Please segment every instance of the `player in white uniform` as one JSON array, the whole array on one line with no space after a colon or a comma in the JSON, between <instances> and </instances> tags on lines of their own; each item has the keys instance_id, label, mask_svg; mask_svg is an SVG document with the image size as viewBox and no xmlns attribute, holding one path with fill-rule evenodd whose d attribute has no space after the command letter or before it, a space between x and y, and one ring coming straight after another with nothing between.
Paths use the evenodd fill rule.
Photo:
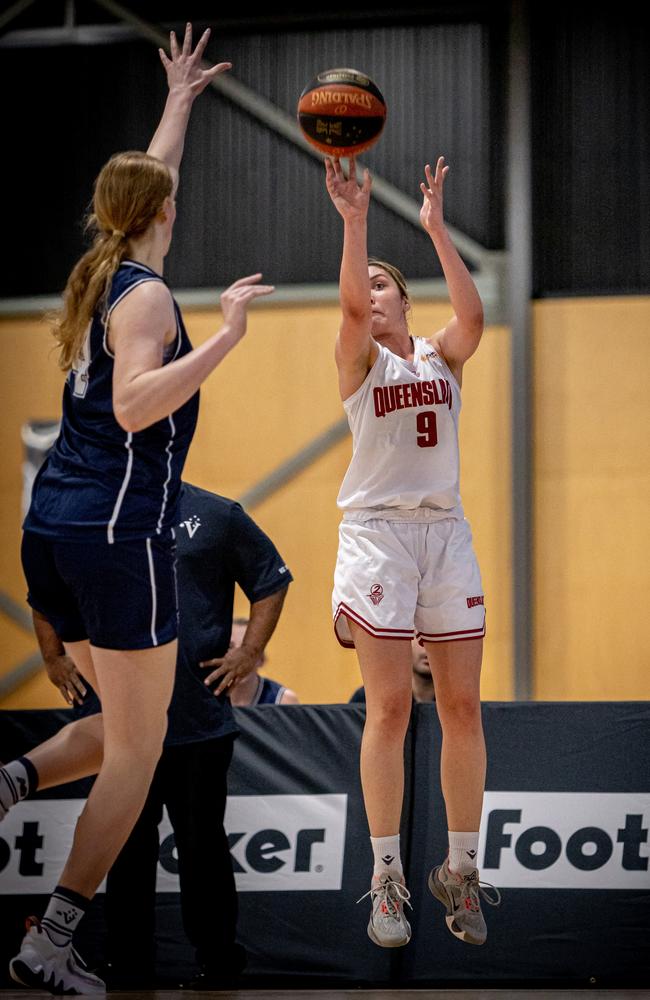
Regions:
<instances>
[{"instance_id":1,"label":"player in white uniform","mask_svg":"<svg viewBox=\"0 0 650 1000\"><path fill-rule=\"evenodd\" d=\"M477 290L444 225L442 187L448 168L440 156L434 173L427 164L420 217L441 262L454 314L445 327L429 339L410 336L408 324L409 300L404 278L394 266L367 256L367 221L371 184L368 170L359 186L353 158L347 180L338 160L326 160L327 190L345 225L339 290L343 317L335 348L340 392L353 435L353 455L337 500L343 515L333 597L334 628L342 644L356 647L365 688L367 711L361 750L361 778L374 858L369 935L378 946L395 947L408 943L411 930L403 908L408 902L400 855L399 832L404 786L403 746L411 709L411 640L415 633L425 647L431 667L443 735L441 777L449 831L449 856L429 875L429 889L446 907L448 928L461 940L482 945L486 937L476 861L486 765L479 690L485 614L481 580L459 494L458 423L463 366L477 348L483 331L483 309Z\"/></svg>"}]
</instances>

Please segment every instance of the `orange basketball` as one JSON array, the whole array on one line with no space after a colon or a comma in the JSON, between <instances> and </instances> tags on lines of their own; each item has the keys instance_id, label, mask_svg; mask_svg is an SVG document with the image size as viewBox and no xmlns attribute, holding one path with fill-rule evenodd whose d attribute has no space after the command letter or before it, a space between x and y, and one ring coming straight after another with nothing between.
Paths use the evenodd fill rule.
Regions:
<instances>
[{"instance_id":1,"label":"orange basketball","mask_svg":"<svg viewBox=\"0 0 650 1000\"><path fill-rule=\"evenodd\" d=\"M298 103L298 122L305 137L310 144L324 154L337 158L354 156L368 149L377 142L384 127L387 111L384 99L376 84L366 75L354 69L346 68L335 68L320 73L304 88Z\"/></svg>"}]
</instances>

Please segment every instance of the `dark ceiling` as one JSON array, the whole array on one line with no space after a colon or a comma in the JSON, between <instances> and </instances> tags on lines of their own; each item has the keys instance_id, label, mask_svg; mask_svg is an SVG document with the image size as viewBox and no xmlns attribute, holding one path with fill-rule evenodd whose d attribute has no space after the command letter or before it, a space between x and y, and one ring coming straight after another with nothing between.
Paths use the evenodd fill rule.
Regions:
<instances>
[{"instance_id":1,"label":"dark ceiling","mask_svg":"<svg viewBox=\"0 0 650 1000\"><path fill-rule=\"evenodd\" d=\"M189 20L198 28L209 25L224 30L250 27L256 30L314 25L340 27L343 20L347 24L425 21L435 23L449 21L460 22L470 20L485 21L504 14L509 5L506 0L455 0L427 3L422 0L407 0L401 5L398 0L352 0L348 3L332 2L322 6L305 3L248 3L240 15L233 5L223 6L204 0L190 0L184 3L171 0L129 0L121 5L131 13L151 23L177 29ZM59 28L63 26L115 25L120 17L95 0L28 0L27 6L7 23L2 22L20 4L6 4L6 13L0 13L0 34ZM35 35L34 44L41 44Z\"/></svg>"}]
</instances>

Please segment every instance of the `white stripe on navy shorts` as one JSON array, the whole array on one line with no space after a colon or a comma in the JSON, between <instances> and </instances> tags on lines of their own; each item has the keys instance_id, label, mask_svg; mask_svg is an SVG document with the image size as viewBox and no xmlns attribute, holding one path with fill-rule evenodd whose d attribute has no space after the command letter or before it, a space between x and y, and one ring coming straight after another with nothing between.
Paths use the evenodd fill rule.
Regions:
<instances>
[{"instance_id":1,"label":"white stripe on navy shorts","mask_svg":"<svg viewBox=\"0 0 650 1000\"><path fill-rule=\"evenodd\" d=\"M22 557L30 605L49 620L62 641L72 642L87 638L97 648L135 650L166 644L178 636L178 615L175 577L175 543L172 532L168 530L161 536L110 544L102 540L84 542L54 539L29 531L23 533Z\"/></svg>"}]
</instances>

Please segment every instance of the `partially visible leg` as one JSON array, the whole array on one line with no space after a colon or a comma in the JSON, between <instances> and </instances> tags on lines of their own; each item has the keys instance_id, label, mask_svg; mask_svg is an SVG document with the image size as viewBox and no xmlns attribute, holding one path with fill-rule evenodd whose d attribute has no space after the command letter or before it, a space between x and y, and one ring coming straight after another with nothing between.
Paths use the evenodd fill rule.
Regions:
<instances>
[{"instance_id":1,"label":"partially visible leg","mask_svg":"<svg viewBox=\"0 0 650 1000\"><path fill-rule=\"evenodd\" d=\"M485 943L487 931L480 905L479 875L477 871L479 830L485 784L486 754L482 725L480 699L480 676L483 639L479 638L457 642L425 643L434 682L437 708L442 728L441 783L446 806L449 841L449 855L442 864L433 869L429 877L429 889L446 906L446 924L454 935L465 942L479 945Z\"/></svg>"},{"instance_id":2,"label":"partially visible leg","mask_svg":"<svg viewBox=\"0 0 650 1000\"><path fill-rule=\"evenodd\" d=\"M166 712L172 693L177 647L175 640L162 646L136 651L120 651L91 648L103 710L104 750L102 766L77 823L72 848L59 884L91 899L124 844L143 806L160 753L167 726Z\"/></svg>"},{"instance_id":3,"label":"partially visible leg","mask_svg":"<svg viewBox=\"0 0 650 1000\"><path fill-rule=\"evenodd\" d=\"M372 837L379 838L397 835L400 826L404 784L404 741L409 721L412 703L411 684L411 651L410 642L399 640L381 640L370 635L350 619L349 625L359 660L366 695L366 719L362 739L360 765L365 808Z\"/></svg>"},{"instance_id":4,"label":"partially visible leg","mask_svg":"<svg viewBox=\"0 0 650 1000\"><path fill-rule=\"evenodd\" d=\"M93 895L124 844L143 806L160 753L167 726L166 710L172 693L177 644L175 640L165 645L139 651L120 651L92 648L93 663L103 708L104 751L100 771L78 820L70 853L59 883L51 896L40 924L31 927L23 940L19 954L10 961L10 974L14 980L35 988L45 987L54 993L67 992L98 994L105 992L105 983L78 966L71 945L73 935Z\"/></svg>"},{"instance_id":5,"label":"partially visible leg","mask_svg":"<svg viewBox=\"0 0 650 1000\"><path fill-rule=\"evenodd\" d=\"M101 714L69 723L52 737L24 755L33 767L25 771L17 761L0 769L0 820L10 807L38 789L43 789L95 774L99 771L103 757L103 724ZM66 651L73 659L78 670L94 685L95 679L88 641L81 641L66 645Z\"/></svg>"},{"instance_id":6,"label":"partially visible leg","mask_svg":"<svg viewBox=\"0 0 650 1000\"><path fill-rule=\"evenodd\" d=\"M456 642L424 643L433 675L437 709L442 730L441 781L447 815L448 829L458 831L478 831L481 817L486 768L486 754L481 715L480 692L480 680L483 640L480 638Z\"/></svg>"},{"instance_id":7,"label":"partially visible leg","mask_svg":"<svg viewBox=\"0 0 650 1000\"><path fill-rule=\"evenodd\" d=\"M38 775L38 789L43 789L99 773L102 764L104 735L102 714L98 714L69 723L51 738L25 755L33 764Z\"/></svg>"},{"instance_id":8,"label":"partially visible leg","mask_svg":"<svg viewBox=\"0 0 650 1000\"><path fill-rule=\"evenodd\" d=\"M159 762L143 808L126 842L109 871L106 880L105 909L107 936L107 957L110 965L109 988L154 988L156 951L155 946L155 932L156 886L159 851L159 825L162 815L162 795Z\"/></svg>"},{"instance_id":9,"label":"partially visible leg","mask_svg":"<svg viewBox=\"0 0 650 1000\"><path fill-rule=\"evenodd\" d=\"M202 975L195 985L203 989L231 988L245 964L244 950L236 943L238 903L231 856L223 823L227 797L227 773L232 757L234 740L232 735L188 745L166 748L161 762L165 800L174 831L178 858L182 915L185 932L194 947ZM209 865L204 863L205 845L209 845Z\"/></svg>"},{"instance_id":10,"label":"partially visible leg","mask_svg":"<svg viewBox=\"0 0 650 1000\"><path fill-rule=\"evenodd\" d=\"M399 838L404 786L404 742L412 705L411 680L411 641L376 639L350 620L350 631L355 644L365 688L366 702L366 718L361 747L361 780L375 863L371 889L372 908L368 929L370 940L383 947L398 947L408 943L412 931L402 908L409 895L404 883L399 844Z\"/></svg>"},{"instance_id":11,"label":"partially visible leg","mask_svg":"<svg viewBox=\"0 0 650 1000\"><path fill-rule=\"evenodd\" d=\"M91 559L87 548L64 544L45 554L50 557L48 580L42 582L34 560L29 561L31 576L26 572L31 593L36 586L46 595L38 599L40 607L58 608L58 619L83 634L96 636L96 647L74 644L69 648L81 673L90 680L102 700L102 719L85 723L103 729L103 751L98 775L77 823L72 847L60 881L51 896L41 923L31 927L23 940L19 954L9 963L12 978L31 987L47 987L51 992L105 993L105 983L78 968L71 939L96 889L122 847L143 806L160 751L167 724L166 710L172 693L177 647L176 641L168 641L175 633L176 613L173 585L173 549L164 541L146 540L146 545L120 547L103 544L94 546L96 557ZM154 648L125 651L112 649L112 642L148 642L150 635ZM49 755L39 762L46 772ZM56 600L61 587L65 601ZM87 730L72 731L75 737Z\"/></svg>"},{"instance_id":12,"label":"partially visible leg","mask_svg":"<svg viewBox=\"0 0 650 1000\"><path fill-rule=\"evenodd\" d=\"M41 923L30 917L29 928L22 942L20 952L10 963L10 975L13 980L36 989L45 987L53 992L68 990L73 982L75 991L91 995L105 993L105 983L79 965L69 946L71 938L89 903L89 898L75 891L69 892L57 885L49 901ZM103 761L103 722L101 714L71 723L25 756L25 762L31 772L30 791L51 786L97 773ZM80 671L83 663L85 676L94 676L87 642L77 642L68 649Z\"/></svg>"},{"instance_id":13,"label":"partially visible leg","mask_svg":"<svg viewBox=\"0 0 650 1000\"><path fill-rule=\"evenodd\" d=\"M88 640L73 642L64 642L65 653L73 660L77 669L99 695L99 682L96 673L90 644Z\"/></svg>"}]
</instances>

